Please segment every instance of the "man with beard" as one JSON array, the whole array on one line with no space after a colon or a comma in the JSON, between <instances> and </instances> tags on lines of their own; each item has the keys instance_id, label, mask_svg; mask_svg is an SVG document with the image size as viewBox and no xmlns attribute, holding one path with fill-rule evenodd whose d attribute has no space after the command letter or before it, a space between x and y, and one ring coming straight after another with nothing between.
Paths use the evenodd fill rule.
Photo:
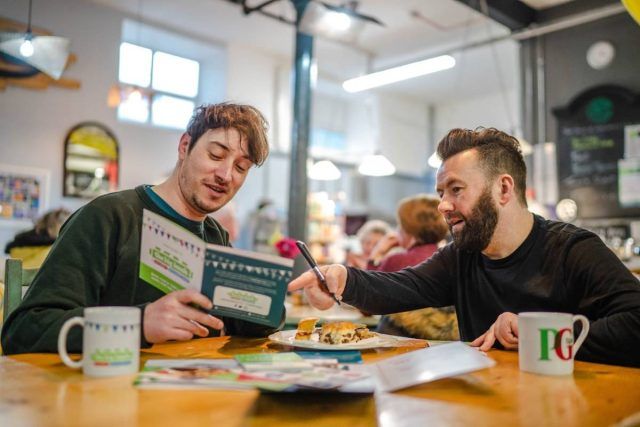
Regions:
<instances>
[{"instance_id":1,"label":"man with beard","mask_svg":"<svg viewBox=\"0 0 640 427\"><path fill-rule=\"evenodd\" d=\"M438 251L427 261L417 266L393 273L368 272L338 265L322 267L330 291L347 303L372 313L388 314L426 307L456 306L461 339L485 351L495 346L511 349L518 348L517 313L525 311L552 311L584 314L590 321L590 331L576 358L583 360L640 367L640 285L632 274L595 234L569 224L547 220L528 211L525 195L526 167L516 139L496 129L465 130L453 129L439 143L437 152L444 162L438 171L436 188L441 200L438 208L447 221L454 241ZM304 288L308 299L316 308L327 309L334 300L319 286L314 274L307 272L289 284L289 291Z\"/></svg>"},{"instance_id":2,"label":"man with beard","mask_svg":"<svg viewBox=\"0 0 640 427\"><path fill-rule=\"evenodd\" d=\"M207 216L227 204L243 184L251 167L261 165L266 159L269 150L266 135L267 124L261 113L251 106L235 104L203 105L196 110L179 142L177 163L169 178L157 186L141 185L134 189L108 194L93 200L73 214L65 224L47 259L39 271L20 306L7 319L2 331L2 345L5 353L44 352L57 352L57 339L62 324L70 317L81 316L85 306L139 306L142 310L141 344L145 346L170 340L187 340L197 336L219 335L222 328L227 334L265 336L274 330L263 326L234 319L216 318L197 308L210 309L213 302L195 290L181 290L165 294L139 277L139 256L143 209L147 209L171 220L209 243L229 246L229 235L219 223ZM69 351L81 352L82 340L80 328L74 328L69 334L68 345Z\"/></svg>"}]
</instances>

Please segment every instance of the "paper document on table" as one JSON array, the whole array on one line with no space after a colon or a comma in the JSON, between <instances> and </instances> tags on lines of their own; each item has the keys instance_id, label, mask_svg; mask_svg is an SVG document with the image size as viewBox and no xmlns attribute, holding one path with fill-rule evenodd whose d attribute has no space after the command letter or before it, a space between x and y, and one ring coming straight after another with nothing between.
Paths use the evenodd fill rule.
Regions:
<instances>
[{"instance_id":1,"label":"paper document on table","mask_svg":"<svg viewBox=\"0 0 640 427\"><path fill-rule=\"evenodd\" d=\"M415 351L386 359L368 366L375 380L377 389L381 391L393 391L419 384L443 378L450 377L490 367L495 365L495 361L473 348L461 342L453 342Z\"/></svg>"}]
</instances>

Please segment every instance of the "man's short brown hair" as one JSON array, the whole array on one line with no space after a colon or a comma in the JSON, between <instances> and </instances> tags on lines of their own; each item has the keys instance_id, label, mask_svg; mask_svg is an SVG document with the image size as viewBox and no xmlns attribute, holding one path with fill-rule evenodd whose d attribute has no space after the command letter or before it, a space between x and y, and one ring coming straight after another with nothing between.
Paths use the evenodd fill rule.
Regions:
<instances>
[{"instance_id":1,"label":"man's short brown hair","mask_svg":"<svg viewBox=\"0 0 640 427\"><path fill-rule=\"evenodd\" d=\"M439 199L424 194L420 194L400 200L398 207L397 214L399 225L406 233L412 236L421 244L431 244L439 242L446 236L448 229L447 225L442 215L438 210Z\"/></svg>"},{"instance_id":2,"label":"man's short brown hair","mask_svg":"<svg viewBox=\"0 0 640 427\"><path fill-rule=\"evenodd\" d=\"M242 138L246 139L248 144L248 157L255 165L259 166L263 164L269 153L269 147L267 137L268 123L262 114L254 107L249 105L229 103L221 103L219 104L208 104L202 105L196 109L188 124L186 132L191 138L188 150L191 151L199 138L207 131L221 128L226 130L233 129L237 130Z\"/></svg>"},{"instance_id":3,"label":"man's short brown hair","mask_svg":"<svg viewBox=\"0 0 640 427\"><path fill-rule=\"evenodd\" d=\"M444 161L461 152L471 149L476 149L488 180L505 173L511 175L514 180L515 191L522 205L527 206L526 197L526 166L517 138L494 128L478 128L474 130L456 128L449 131L447 135L439 142L437 149L438 156Z\"/></svg>"}]
</instances>

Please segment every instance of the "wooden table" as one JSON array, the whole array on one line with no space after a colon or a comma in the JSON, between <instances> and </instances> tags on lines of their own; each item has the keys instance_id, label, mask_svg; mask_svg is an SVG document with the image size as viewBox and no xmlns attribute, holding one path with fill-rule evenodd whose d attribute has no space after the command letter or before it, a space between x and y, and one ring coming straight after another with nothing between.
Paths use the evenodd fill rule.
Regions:
<instances>
[{"instance_id":1,"label":"wooden table","mask_svg":"<svg viewBox=\"0 0 640 427\"><path fill-rule=\"evenodd\" d=\"M425 384L394 393L361 397L342 395L315 396L305 395L261 395L256 391L176 390L139 390L132 386L133 376L100 379L87 377L62 365L57 355L31 354L0 358L0 426L43 425L86 426L180 426L201 425L224 426L367 426L496 426L625 426L640 425L640 369L636 369L577 362L574 376L559 378L522 373L518 369L516 352L492 351L488 354L498 362L495 367L470 374ZM245 339L224 337L158 345L142 352L142 360L153 358L175 358L230 357L238 353L281 351L288 349L261 339ZM362 353L366 363L420 348L424 343L412 340L403 348L370 350Z\"/></svg>"}]
</instances>

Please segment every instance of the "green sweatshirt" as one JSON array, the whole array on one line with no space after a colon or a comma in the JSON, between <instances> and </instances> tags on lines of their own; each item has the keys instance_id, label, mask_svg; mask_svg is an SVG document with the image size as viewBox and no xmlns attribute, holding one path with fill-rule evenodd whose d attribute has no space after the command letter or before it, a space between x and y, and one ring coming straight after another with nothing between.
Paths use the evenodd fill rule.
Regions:
<instances>
[{"instance_id":1,"label":"green sweatshirt","mask_svg":"<svg viewBox=\"0 0 640 427\"><path fill-rule=\"evenodd\" d=\"M144 310L147 304L160 298L165 294L138 277L142 213L144 208L169 218L210 243L229 246L228 234L214 219L208 218L202 223L192 221L167 211L168 205L160 206L145 192L145 185L134 189L108 194L95 199L74 213L64 225L50 253L34 279L19 307L9 317L2 328L2 347L5 354L36 352L57 352L57 338L63 323L71 317L82 316L84 307L99 306L138 306ZM264 336L276 331L265 326L229 318L222 318L227 335ZM82 328L72 328L68 340L68 349L72 352L82 352ZM150 346L141 334L142 346ZM210 329L210 336L216 336L220 332Z\"/></svg>"}]
</instances>

